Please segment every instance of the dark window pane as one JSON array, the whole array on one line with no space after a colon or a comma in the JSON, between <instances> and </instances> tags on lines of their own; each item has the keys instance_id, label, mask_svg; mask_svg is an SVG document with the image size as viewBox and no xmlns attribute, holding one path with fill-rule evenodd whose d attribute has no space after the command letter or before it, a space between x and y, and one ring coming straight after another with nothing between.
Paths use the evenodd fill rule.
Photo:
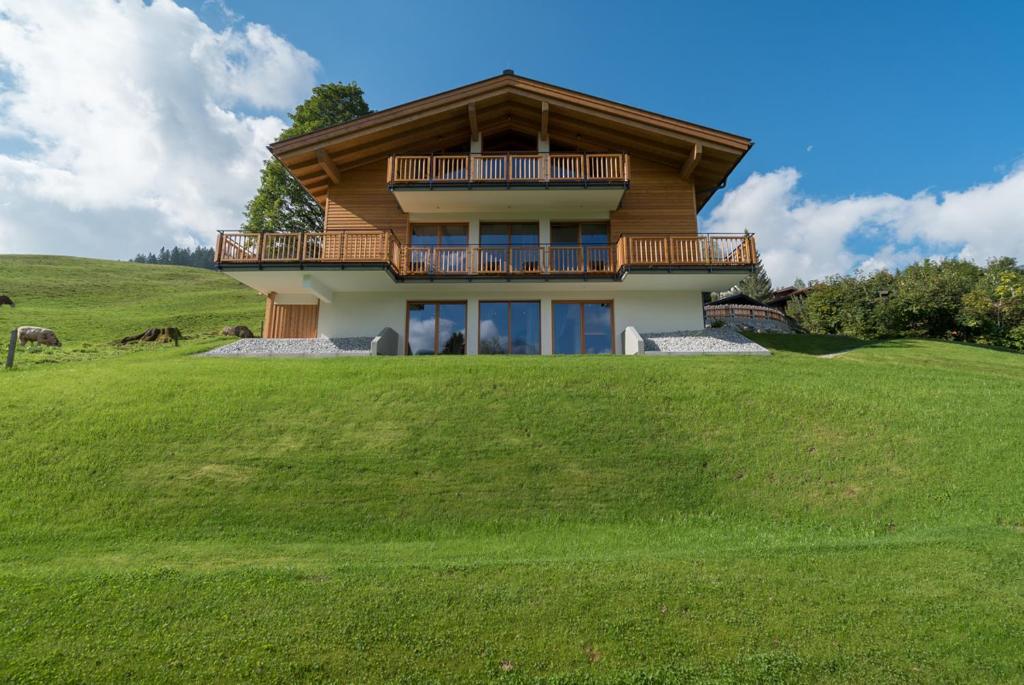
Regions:
<instances>
[{"instance_id":1,"label":"dark window pane","mask_svg":"<svg viewBox=\"0 0 1024 685\"><path fill-rule=\"evenodd\" d=\"M583 305L586 353L591 354L603 354L612 352L611 306L606 304L587 303Z\"/></svg>"},{"instance_id":2,"label":"dark window pane","mask_svg":"<svg viewBox=\"0 0 1024 685\"><path fill-rule=\"evenodd\" d=\"M408 314L408 330L407 353L414 355L429 355L434 354L435 333L435 304L410 304Z\"/></svg>"},{"instance_id":3,"label":"dark window pane","mask_svg":"<svg viewBox=\"0 0 1024 685\"><path fill-rule=\"evenodd\" d=\"M585 223L580 225L581 242L586 245L607 245L609 242L609 227L607 223Z\"/></svg>"},{"instance_id":4,"label":"dark window pane","mask_svg":"<svg viewBox=\"0 0 1024 685\"><path fill-rule=\"evenodd\" d=\"M581 353L580 326L580 305L576 303L554 303L553 308L554 330L554 354L577 354Z\"/></svg>"},{"instance_id":5,"label":"dark window pane","mask_svg":"<svg viewBox=\"0 0 1024 685\"><path fill-rule=\"evenodd\" d=\"M411 229L411 244L415 246L433 246L437 244L438 227L434 225L413 225Z\"/></svg>"},{"instance_id":6,"label":"dark window pane","mask_svg":"<svg viewBox=\"0 0 1024 685\"><path fill-rule=\"evenodd\" d=\"M553 223L551 227L551 243L555 245L563 245L572 246L578 243L578 224L557 224Z\"/></svg>"},{"instance_id":7,"label":"dark window pane","mask_svg":"<svg viewBox=\"0 0 1024 685\"><path fill-rule=\"evenodd\" d=\"M504 302L482 302L480 306L480 331L479 354L505 354L508 350L508 304Z\"/></svg>"},{"instance_id":8,"label":"dark window pane","mask_svg":"<svg viewBox=\"0 0 1024 685\"><path fill-rule=\"evenodd\" d=\"M508 225L504 224L482 223L480 227L480 244L487 246L508 246Z\"/></svg>"},{"instance_id":9,"label":"dark window pane","mask_svg":"<svg viewBox=\"0 0 1024 685\"><path fill-rule=\"evenodd\" d=\"M518 223L509 225L509 242L513 245L535 245L539 244L539 224L533 223Z\"/></svg>"},{"instance_id":10,"label":"dark window pane","mask_svg":"<svg viewBox=\"0 0 1024 685\"><path fill-rule=\"evenodd\" d=\"M511 354L540 354L540 302L512 302L511 306Z\"/></svg>"},{"instance_id":11,"label":"dark window pane","mask_svg":"<svg viewBox=\"0 0 1024 685\"><path fill-rule=\"evenodd\" d=\"M443 246L465 246L468 242L468 227L464 225L445 225L440 227L440 244Z\"/></svg>"},{"instance_id":12,"label":"dark window pane","mask_svg":"<svg viewBox=\"0 0 1024 685\"><path fill-rule=\"evenodd\" d=\"M466 305L462 303L443 303L438 306L439 311L437 324L438 328L439 354L465 354L466 328Z\"/></svg>"}]
</instances>

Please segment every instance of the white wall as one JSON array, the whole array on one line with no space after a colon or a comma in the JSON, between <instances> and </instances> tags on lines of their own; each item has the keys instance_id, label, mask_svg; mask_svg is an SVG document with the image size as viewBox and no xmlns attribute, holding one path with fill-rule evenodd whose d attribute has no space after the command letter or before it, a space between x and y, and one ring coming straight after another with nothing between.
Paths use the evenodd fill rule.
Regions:
<instances>
[{"instance_id":1,"label":"white wall","mask_svg":"<svg viewBox=\"0 0 1024 685\"><path fill-rule=\"evenodd\" d=\"M617 291L612 284L597 284L583 293L578 290L559 290L557 285L549 285L542 293L515 291L468 295L465 288L453 289L436 284L417 293L401 292L335 293L331 302L321 302L318 335L325 337L372 337L387 325L400 335L400 348L405 349L406 305L408 301L454 300L467 302L467 354L477 354L479 300L539 300L541 304L541 342L543 354L552 354L551 329L552 300L613 300L615 351L622 354L622 333L627 326L634 326L641 334L682 330L697 330L703 328L702 301L700 291Z\"/></svg>"}]
</instances>

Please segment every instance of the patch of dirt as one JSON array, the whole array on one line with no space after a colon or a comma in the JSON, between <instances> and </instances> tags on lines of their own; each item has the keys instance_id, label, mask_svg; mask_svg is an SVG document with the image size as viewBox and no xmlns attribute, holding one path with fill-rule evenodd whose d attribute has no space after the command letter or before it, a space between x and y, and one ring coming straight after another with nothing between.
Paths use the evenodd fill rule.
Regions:
<instances>
[{"instance_id":1,"label":"patch of dirt","mask_svg":"<svg viewBox=\"0 0 1024 685\"><path fill-rule=\"evenodd\" d=\"M191 479L210 479L225 482L232 482L239 483L248 481L251 475L250 469L240 466L225 464L205 464L187 477Z\"/></svg>"}]
</instances>

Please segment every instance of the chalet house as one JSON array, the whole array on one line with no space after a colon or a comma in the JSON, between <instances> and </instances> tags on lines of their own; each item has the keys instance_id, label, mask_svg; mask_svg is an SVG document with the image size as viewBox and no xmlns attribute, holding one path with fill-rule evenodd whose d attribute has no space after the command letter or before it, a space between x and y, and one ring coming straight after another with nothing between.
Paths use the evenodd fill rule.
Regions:
<instances>
[{"instance_id":1,"label":"chalet house","mask_svg":"<svg viewBox=\"0 0 1024 685\"><path fill-rule=\"evenodd\" d=\"M697 234L697 215L753 145L747 138L528 79L507 71L501 75L270 145L271 152L326 211L322 233L221 233L215 250L219 269L266 295L265 337L371 338L385 331L398 354L566 354L625 353L629 335L703 328L702 291L725 291L748 274L757 257L752 236Z\"/></svg>"}]
</instances>

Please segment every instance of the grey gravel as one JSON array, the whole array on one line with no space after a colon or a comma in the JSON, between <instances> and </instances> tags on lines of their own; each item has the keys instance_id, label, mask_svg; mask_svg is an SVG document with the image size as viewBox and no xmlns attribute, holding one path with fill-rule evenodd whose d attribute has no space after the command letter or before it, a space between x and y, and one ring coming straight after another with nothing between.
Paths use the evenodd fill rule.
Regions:
<instances>
[{"instance_id":1,"label":"grey gravel","mask_svg":"<svg viewBox=\"0 0 1024 685\"><path fill-rule=\"evenodd\" d=\"M227 345L206 352L203 356L253 356L258 357L281 356L306 357L324 357L348 355L368 355L372 337L350 337L345 338L277 339L264 339L260 338L240 339Z\"/></svg>"},{"instance_id":2,"label":"grey gravel","mask_svg":"<svg viewBox=\"0 0 1024 685\"><path fill-rule=\"evenodd\" d=\"M770 355L769 350L747 338L733 329L724 327L711 329L640 334L644 338L645 354L704 355Z\"/></svg>"}]
</instances>

